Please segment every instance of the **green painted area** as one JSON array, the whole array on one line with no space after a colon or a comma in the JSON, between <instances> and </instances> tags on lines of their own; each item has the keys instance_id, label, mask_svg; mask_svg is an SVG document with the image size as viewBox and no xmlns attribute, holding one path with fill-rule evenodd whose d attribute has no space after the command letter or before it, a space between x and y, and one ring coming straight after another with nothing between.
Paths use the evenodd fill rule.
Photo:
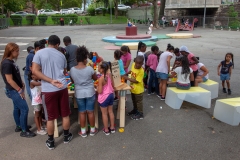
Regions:
<instances>
[{"instance_id":1,"label":"green painted area","mask_svg":"<svg viewBox=\"0 0 240 160\"><path fill-rule=\"evenodd\" d=\"M155 36L159 39L170 39L171 37L164 35L153 35Z\"/></svg>"},{"instance_id":2,"label":"green painted area","mask_svg":"<svg viewBox=\"0 0 240 160\"><path fill-rule=\"evenodd\" d=\"M138 42L118 42L114 44L117 46L122 46L123 43L136 44L138 44ZM157 43L152 41L148 41L146 42L142 42L145 43L148 47L151 46L155 46L156 44Z\"/></svg>"}]
</instances>

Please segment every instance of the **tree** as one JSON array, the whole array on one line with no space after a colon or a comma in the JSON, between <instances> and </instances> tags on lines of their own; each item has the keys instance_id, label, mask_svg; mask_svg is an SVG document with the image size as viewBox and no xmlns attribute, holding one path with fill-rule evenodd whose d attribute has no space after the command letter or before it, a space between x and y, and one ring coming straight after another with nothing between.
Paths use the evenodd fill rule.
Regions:
<instances>
[{"instance_id":1,"label":"tree","mask_svg":"<svg viewBox=\"0 0 240 160\"><path fill-rule=\"evenodd\" d=\"M118 0L114 0L114 5L115 9L114 14L115 12L115 19L119 18L118 17Z\"/></svg>"},{"instance_id":2,"label":"tree","mask_svg":"<svg viewBox=\"0 0 240 160\"><path fill-rule=\"evenodd\" d=\"M163 15L164 17L164 12L165 8L166 0L161 0L160 9L159 13L159 17L160 19Z\"/></svg>"},{"instance_id":3,"label":"tree","mask_svg":"<svg viewBox=\"0 0 240 160\"><path fill-rule=\"evenodd\" d=\"M23 9L24 8L25 8L27 0L0 0L0 3L2 7L1 6L2 10L2 14L3 13L15 12Z\"/></svg>"},{"instance_id":4,"label":"tree","mask_svg":"<svg viewBox=\"0 0 240 160\"><path fill-rule=\"evenodd\" d=\"M153 0L153 8L154 12L153 17L153 27L158 28L159 28L158 23L158 18L157 5L157 0Z\"/></svg>"}]
</instances>

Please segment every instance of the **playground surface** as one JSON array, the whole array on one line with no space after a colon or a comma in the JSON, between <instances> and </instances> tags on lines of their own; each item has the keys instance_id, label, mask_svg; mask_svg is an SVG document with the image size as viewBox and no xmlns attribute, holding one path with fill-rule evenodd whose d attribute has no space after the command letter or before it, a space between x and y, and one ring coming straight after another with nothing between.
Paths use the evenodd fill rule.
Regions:
<instances>
[{"instance_id":1,"label":"playground surface","mask_svg":"<svg viewBox=\"0 0 240 160\"><path fill-rule=\"evenodd\" d=\"M1 108L0 115L0 160L11 160L15 159L22 160L39 160L43 159L74 160L79 159L90 160L101 159L108 160L112 159L123 160L129 159L130 160L164 159L173 160L180 159L187 160L191 159L232 160L239 159L240 155L240 130L239 126L235 127L225 124L217 120L212 117L216 99L211 100L211 109L207 109L188 103L184 102L180 110L174 110L168 106L155 95L149 96L144 92L144 120L133 121L126 115L126 127L123 133L118 133L118 127L116 133L106 137L101 131L95 136L84 138L78 136L79 127L77 123L77 110L72 108L71 123L71 131L74 137L70 144L63 144L62 135L55 139L56 147L53 151L48 150L45 144L47 136L38 136L29 139L20 137L19 134L14 132L15 127L12 112L13 108L11 100L6 97L3 90L4 86L2 78L0 78L0 86L1 90L0 95ZM36 27L15 27L3 30L0 30L0 58L2 58L3 51L7 42L17 42L20 46L20 55L17 61L20 69L24 67L27 54L24 50L36 41L54 34L58 35L61 39L67 35L71 37L73 44L84 45L91 51L95 51L107 61L113 61L113 50L108 50L104 49L105 46L114 45L101 40L103 37L120 35L125 33L125 25L92 25L88 26L64 26L44 27L40 26ZM190 33L201 36L200 38L178 39L160 39L156 43L163 52L169 42L175 47L186 45L190 51L200 58L200 62L204 63L210 72L209 75L210 79L221 83L217 74L217 65L223 60L227 52L232 52L234 55L235 68L233 70L231 80L232 95L227 95L222 92L220 83L219 92L219 98L232 98L240 96L240 87L239 83L240 67L239 63L240 59L239 32L235 31L225 31L197 28ZM175 29L171 27L153 30L152 35L159 36L174 33ZM32 130L36 132L33 116L33 109L28 98L27 99L29 106L29 124L33 126ZM127 99L126 106L128 111L132 109L131 95L127 95ZM143 25L138 27L138 33L142 34L146 33L148 26ZM101 113L99 112L100 131L102 128L102 124ZM135 49L132 53L132 59L137 55ZM62 127L60 126L60 134L62 134ZM120 122L116 121L117 127ZM23 72L21 69L21 74L23 77ZM146 49L149 51L150 47Z\"/></svg>"}]
</instances>

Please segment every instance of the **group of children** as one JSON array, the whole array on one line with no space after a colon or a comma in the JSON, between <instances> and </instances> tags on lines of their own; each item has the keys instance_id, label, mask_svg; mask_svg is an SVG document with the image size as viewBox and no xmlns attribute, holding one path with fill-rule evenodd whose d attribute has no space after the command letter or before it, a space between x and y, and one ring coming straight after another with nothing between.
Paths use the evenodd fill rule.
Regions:
<instances>
[{"instance_id":1,"label":"group of children","mask_svg":"<svg viewBox=\"0 0 240 160\"><path fill-rule=\"evenodd\" d=\"M133 109L127 113L134 120L143 119L143 100L144 86L147 86L149 96L155 92L163 101L165 99L167 84L169 78L176 77L176 87L179 89L190 89L191 86L196 86L201 82L206 82L208 79L208 70L204 64L200 63L198 57L196 57L190 52L186 46L175 48L169 43L165 52L160 52L158 46L152 46L151 51L146 53L146 44L142 42L139 42L136 56L129 71L129 67L131 62L131 52L127 46L122 46L120 50L114 51L114 59L118 62L121 76L125 82L130 81L131 92L131 96L133 104ZM114 86L111 71L111 63L105 61L95 52L89 52L85 46L79 46L76 51L76 57L77 65L70 69L70 74L72 81L75 85L75 96L79 112L81 129L79 135L83 137L87 137L85 121L87 115L90 126L90 136L94 136L98 131L95 127L94 110L95 99L96 97L101 109L104 128L103 131L107 136L111 133L115 133L113 106L113 102L118 99L118 93L114 91ZM42 126L42 120L41 116L42 112L41 89L41 83L39 79L30 72L30 86L32 97L32 105L34 106L35 116L35 121L37 128L37 133L43 135L47 133ZM231 94L230 85L229 81L231 76L231 72L233 67L233 53L227 53L224 61L221 62L218 67L218 74L222 80L223 92L226 93ZM93 62L98 63L98 71L101 76L97 77ZM176 56L172 69L170 66L170 62L174 55ZM94 86L94 81L98 80L98 84ZM227 83L228 91L225 87L225 81ZM110 126L107 124L110 119ZM95 95L97 91L98 96Z\"/></svg>"}]
</instances>

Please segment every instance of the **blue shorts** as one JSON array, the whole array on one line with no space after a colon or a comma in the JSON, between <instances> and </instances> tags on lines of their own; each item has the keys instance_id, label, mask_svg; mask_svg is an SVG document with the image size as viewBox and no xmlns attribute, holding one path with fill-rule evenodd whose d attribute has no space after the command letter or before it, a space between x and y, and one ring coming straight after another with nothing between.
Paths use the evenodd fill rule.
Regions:
<instances>
[{"instance_id":1,"label":"blue shorts","mask_svg":"<svg viewBox=\"0 0 240 160\"><path fill-rule=\"evenodd\" d=\"M162 80L167 80L169 76L168 75L168 74L160 72L156 72L156 77Z\"/></svg>"},{"instance_id":2,"label":"blue shorts","mask_svg":"<svg viewBox=\"0 0 240 160\"><path fill-rule=\"evenodd\" d=\"M100 107L106 108L104 107L112 106L114 101L114 95L112 92L103 103L99 103Z\"/></svg>"},{"instance_id":3,"label":"blue shorts","mask_svg":"<svg viewBox=\"0 0 240 160\"><path fill-rule=\"evenodd\" d=\"M230 76L229 73L225 74L220 73L222 74L220 74L220 79L221 81L230 80Z\"/></svg>"},{"instance_id":4,"label":"blue shorts","mask_svg":"<svg viewBox=\"0 0 240 160\"><path fill-rule=\"evenodd\" d=\"M95 94L91 97L83 98L76 98L76 101L78 106L78 110L79 112L94 111L94 106L96 97Z\"/></svg>"},{"instance_id":5,"label":"blue shorts","mask_svg":"<svg viewBox=\"0 0 240 160\"><path fill-rule=\"evenodd\" d=\"M190 89L191 85L190 83L186 84L182 84L178 82L176 82L176 88L179 89L186 90Z\"/></svg>"},{"instance_id":6,"label":"blue shorts","mask_svg":"<svg viewBox=\"0 0 240 160\"><path fill-rule=\"evenodd\" d=\"M208 79L204 77L202 79L203 82L206 82Z\"/></svg>"}]
</instances>

